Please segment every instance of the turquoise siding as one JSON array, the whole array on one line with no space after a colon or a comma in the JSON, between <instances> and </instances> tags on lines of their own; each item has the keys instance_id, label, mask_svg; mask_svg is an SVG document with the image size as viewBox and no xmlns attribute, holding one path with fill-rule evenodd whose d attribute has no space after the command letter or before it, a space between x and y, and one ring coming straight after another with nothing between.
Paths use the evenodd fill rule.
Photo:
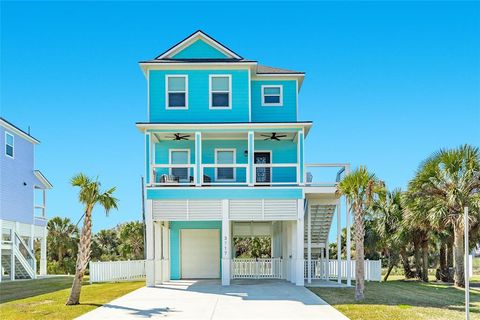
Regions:
<instances>
[{"instance_id":1,"label":"turquoise siding","mask_svg":"<svg viewBox=\"0 0 480 320\"><path fill-rule=\"evenodd\" d=\"M205 58L216 59L229 58L228 56L211 46L204 41L200 39L190 44L190 45L173 56L171 58L178 59L196 59Z\"/></svg>"},{"instance_id":2,"label":"turquoise siding","mask_svg":"<svg viewBox=\"0 0 480 320\"><path fill-rule=\"evenodd\" d=\"M264 188L256 187L254 188L203 188L199 189L193 188L184 188L180 189L174 188L169 188L147 189L147 199L156 200L161 200L168 199L172 200L177 199L303 199L303 194L302 189L293 187L289 188L272 188L274 187Z\"/></svg>"},{"instance_id":3,"label":"turquoise siding","mask_svg":"<svg viewBox=\"0 0 480 320\"><path fill-rule=\"evenodd\" d=\"M188 123L203 122L249 122L249 117L248 70L150 70L149 75L150 95L149 100L150 106L150 122L184 122ZM232 109L209 109L209 74L228 74L232 76ZM188 76L188 109L178 110L166 109L165 99L166 95L165 88L165 75L180 74Z\"/></svg>"},{"instance_id":4,"label":"turquoise siding","mask_svg":"<svg viewBox=\"0 0 480 320\"><path fill-rule=\"evenodd\" d=\"M297 121L297 101L296 80L252 80L251 87L252 95L251 93L252 122L270 122L281 121L279 122L293 121ZM262 97L261 86L264 85L283 85L283 106L262 106Z\"/></svg>"},{"instance_id":5,"label":"turquoise siding","mask_svg":"<svg viewBox=\"0 0 480 320\"><path fill-rule=\"evenodd\" d=\"M185 229L216 229L220 230L220 250L219 254L221 259L221 241L222 237L221 231L222 221L195 221L185 222L173 221L169 223L170 229L170 271L172 280L176 280L181 279L181 270L180 237L180 230ZM220 274L221 272L221 260L220 261Z\"/></svg>"},{"instance_id":6,"label":"turquoise siding","mask_svg":"<svg viewBox=\"0 0 480 320\"><path fill-rule=\"evenodd\" d=\"M207 164L215 164L215 149L236 149L236 164L248 164L248 157L244 154L248 148L248 144L247 140L202 140L202 163ZM255 140L255 151L271 151L272 163L297 163L297 144L292 141L273 141ZM195 141L189 140L187 141L162 141L155 145L155 164L169 164L169 149L190 149L190 163L195 163ZM296 182L296 167L290 168L272 168L272 182ZM236 168L236 182L246 183L246 168ZM206 168L204 174L212 179L210 181L215 181L215 168ZM168 173L169 169L157 169L157 176ZM192 169L190 175L194 176Z\"/></svg>"}]
</instances>

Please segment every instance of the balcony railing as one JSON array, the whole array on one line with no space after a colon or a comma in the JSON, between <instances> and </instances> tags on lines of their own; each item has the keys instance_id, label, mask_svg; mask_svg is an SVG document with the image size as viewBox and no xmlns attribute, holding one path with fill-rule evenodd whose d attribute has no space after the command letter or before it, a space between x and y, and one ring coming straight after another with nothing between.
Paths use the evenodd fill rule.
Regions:
<instances>
[{"instance_id":1,"label":"balcony railing","mask_svg":"<svg viewBox=\"0 0 480 320\"><path fill-rule=\"evenodd\" d=\"M297 163L287 163L253 164L250 170L248 163L224 164L215 164L205 163L200 165L198 170L196 164L152 164L150 167L151 176L149 186L157 187L162 186L279 186L296 186L319 187L329 187L336 186L341 179L349 170L349 164L331 164L327 163L309 164L304 164L302 178L302 167ZM253 174L249 171L252 170Z\"/></svg>"}]
</instances>

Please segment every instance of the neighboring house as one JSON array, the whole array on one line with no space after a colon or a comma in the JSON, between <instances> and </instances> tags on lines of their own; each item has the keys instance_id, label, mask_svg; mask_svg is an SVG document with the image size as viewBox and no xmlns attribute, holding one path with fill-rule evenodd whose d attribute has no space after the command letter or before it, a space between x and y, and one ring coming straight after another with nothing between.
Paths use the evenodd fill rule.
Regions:
<instances>
[{"instance_id":1,"label":"neighboring house","mask_svg":"<svg viewBox=\"0 0 480 320\"><path fill-rule=\"evenodd\" d=\"M37 239L40 244L40 258L38 274L45 275L47 271L46 250L47 225L46 210L46 188L51 190L52 186L39 170L34 170L34 147L41 142L1 117L0 119L0 144L2 148L0 158L0 208L1 252L0 256L1 262L1 280L9 280L35 278L37 274L37 264L34 252L34 245Z\"/></svg>"},{"instance_id":2,"label":"neighboring house","mask_svg":"<svg viewBox=\"0 0 480 320\"><path fill-rule=\"evenodd\" d=\"M221 278L223 285L228 285L231 279L244 278L281 278L302 286L306 280L323 278L326 271L316 266L317 260L328 262L328 253L325 249L333 216L336 209L340 212L340 201L335 192L340 176L349 170L348 164L305 164L305 140L312 126L311 122L298 120L298 95L304 79L303 72L263 66L252 60L247 60L201 31L197 31L154 59L140 62L140 67L146 78L148 95L147 122L139 122L136 126L145 135L146 179L146 216L147 286L174 279L203 278ZM234 238L268 236L271 242L271 256L263 259L239 259L234 248ZM346 252L350 253L350 234Z\"/></svg>"}]
</instances>

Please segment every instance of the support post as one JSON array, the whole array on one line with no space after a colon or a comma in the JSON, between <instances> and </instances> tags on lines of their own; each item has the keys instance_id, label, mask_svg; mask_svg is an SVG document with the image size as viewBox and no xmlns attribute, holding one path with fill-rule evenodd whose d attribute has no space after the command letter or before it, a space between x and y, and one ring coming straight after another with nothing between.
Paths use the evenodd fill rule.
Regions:
<instances>
[{"instance_id":1,"label":"support post","mask_svg":"<svg viewBox=\"0 0 480 320\"><path fill-rule=\"evenodd\" d=\"M154 251L154 231L152 211L152 200L146 200L146 214L145 219L146 241L145 246L147 254L146 265L146 286L155 286L155 274Z\"/></svg>"},{"instance_id":2,"label":"support post","mask_svg":"<svg viewBox=\"0 0 480 320\"><path fill-rule=\"evenodd\" d=\"M153 221L154 229L154 270L155 284L161 284L163 281L162 277L163 269L161 257L162 255L162 226L160 222Z\"/></svg>"},{"instance_id":3,"label":"support post","mask_svg":"<svg viewBox=\"0 0 480 320\"><path fill-rule=\"evenodd\" d=\"M12 245L11 256L10 254L11 263L10 272L11 270L10 279L11 281L15 280L15 262L14 247L16 246L15 241L16 243L16 240L13 229L10 229L10 238Z\"/></svg>"},{"instance_id":4,"label":"support post","mask_svg":"<svg viewBox=\"0 0 480 320\"><path fill-rule=\"evenodd\" d=\"M296 255L296 263L295 267L296 271L296 282L295 282L297 286L304 286L304 199L299 199L297 204L298 214L296 226L296 249L295 247Z\"/></svg>"},{"instance_id":5,"label":"support post","mask_svg":"<svg viewBox=\"0 0 480 320\"><path fill-rule=\"evenodd\" d=\"M347 277L347 286L351 286L351 272L352 274L351 265L351 224L350 207L348 199L345 198L346 208L346 257L347 263L346 267Z\"/></svg>"},{"instance_id":6,"label":"support post","mask_svg":"<svg viewBox=\"0 0 480 320\"><path fill-rule=\"evenodd\" d=\"M341 208L341 197L338 202L337 209L337 281L340 285L341 284L342 278L341 279L342 274L342 270L341 247L342 247L341 240L341 229L342 231L341 224L341 213L342 215Z\"/></svg>"},{"instance_id":7,"label":"support post","mask_svg":"<svg viewBox=\"0 0 480 320\"><path fill-rule=\"evenodd\" d=\"M47 237L48 231L46 227L45 226L44 233L44 234L40 241L40 268L39 273L42 277L43 276L47 275Z\"/></svg>"},{"instance_id":8,"label":"support post","mask_svg":"<svg viewBox=\"0 0 480 320\"><path fill-rule=\"evenodd\" d=\"M228 200L224 199L222 202L222 286L226 286L230 285L230 281L231 275L230 276L231 266L231 242L229 214L229 205Z\"/></svg>"},{"instance_id":9,"label":"support post","mask_svg":"<svg viewBox=\"0 0 480 320\"><path fill-rule=\"evenodd\" d=\"M152 161L151 156L152 158L150 142L151 137L149 133L145 133L145 174L147 186L155 182L153 177L151 176L155 174L151 167Z\"/></svg>"},{"instance_id":10,"label":"support post","mask_svg":"<svg viewBox=\"0 0 480 320\"><path fill-rule=\"evenodd\" d=\"M469 262L470 264L469 257L469 228L468 211L468 207L464 207L464 247L465 253L464 251L465 261L464 265L465 289L465 316L466 320L470 320L469 313L470 302L469 289L469 279L470 273Z\"/></svg>"},{"instance_id":11,"label":"support post","mask_svg":"<svg viewBox=\"0 0 480 320\"><path fill-rule=\"evenodd\" d=\"M303 130L299 131L298 130L297 137L297 183L302 186L305 185L304 163L304 134Z\"/></svg>"},{"instance_id":12,"label":"support post","mask_svg":"<svg viewBox=\"0 0 480 320\"><path fill-rule=\"evenodd\" d=\"M328 238L325 244L326 249L326 266L325 271L326 273L325 278L328 282L329 280L330 271L329 260L329 241Z\"/></svg>"},{"instance_id":13,"label":"support post","mask_svg":"<svg viewBox=\"0 0 480 320\"><path fill-rule=\"evenodd\" d=\"M252 131L248 131L248 140L247 138L248 144L248 169L247 171L248 175L247 180L248 186L253 186L254 184L255 177L256 173L254 169L254 149L255 151L254 143L255 145L254 138L254 132Z\"/></svg>"},{"instance_id":14,"label":"support post","mask_svg":"<svg viewBox=\"0 0 480 320\"><path fill-rule=\"evenodd\" d=\"M307 206L307 280L310 285L312 278L312 262L311 257L312 253L311 234L311 211L310 211Z\"/></svg>"},{"instance_id":15,"label":"support post","mask_svg":"<svg viewBox=\"0 0 480 320\"><path fill-rule=\"evenodd\" d=\"M201 186L203 181L203 174L201 169L202 161L202 136L201 132L195 132L195 164L194 181L196 186Z\"/></svg>"}]
</instances>

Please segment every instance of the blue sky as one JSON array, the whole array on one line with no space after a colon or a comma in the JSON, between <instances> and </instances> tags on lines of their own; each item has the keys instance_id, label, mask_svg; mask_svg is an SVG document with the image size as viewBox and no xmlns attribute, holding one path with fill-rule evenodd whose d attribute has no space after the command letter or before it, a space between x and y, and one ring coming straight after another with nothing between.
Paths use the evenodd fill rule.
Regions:
<instances>
[{"instance_id":1,"label":"blue sky","mask_svg":"<svg viewBox=\"0 0 480 320\"><path fill-rule=\"evenodd\" d=\"M77 200L77 190L69 185L69 178L80 171L99 178L105 187L117 186L120 209L106 217L100 209L95 212L94 230L141 218L140 177L143 173L143 138L134 125L135 121L146 121L146 82L136 62L154 57L196 30L201 29L243 56L266 65L305 71L306 77L299 99L301 120L314 120L314 126L307 140L307 162L351 162L353 166L365 164L391 187L405 187L420 162L437 149L467 143L480 145L480 3L355 2L301 3L176 3L43 3L1 2L1 115L22 128L31 127L32 134L43 142L36 148L36 167L42 170L55 186L48 194L48 215L70 217L75 223L83 211Z\"/></svg>"}]
</instances>

